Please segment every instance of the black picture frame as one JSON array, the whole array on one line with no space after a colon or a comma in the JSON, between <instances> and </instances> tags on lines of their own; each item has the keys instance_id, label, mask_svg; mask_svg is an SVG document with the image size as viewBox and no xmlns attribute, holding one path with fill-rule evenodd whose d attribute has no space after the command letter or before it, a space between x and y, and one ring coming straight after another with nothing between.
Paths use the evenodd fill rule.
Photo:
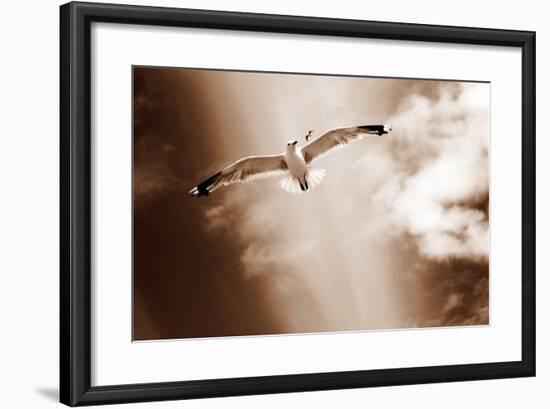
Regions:
<instances>
[{"instance_id":1,"label":"black picture frame","mask_svg":"<svg viewBox=\"0 0 550 409\"><path fill-rule=\"evenodd\" d=\"M60 401L70 406L147 401L336 389L535 376L535 36L534 32L304 17L122 5L73 2L60 6L60 349ZM522 312L522 357L519 361L339 372L189 381L99 386L91 386L91 145L91 91L90 36L92 22L219 29L264 32L387 39L414 41L517 47L522 51Z\"/></svg>"}]
</instances>

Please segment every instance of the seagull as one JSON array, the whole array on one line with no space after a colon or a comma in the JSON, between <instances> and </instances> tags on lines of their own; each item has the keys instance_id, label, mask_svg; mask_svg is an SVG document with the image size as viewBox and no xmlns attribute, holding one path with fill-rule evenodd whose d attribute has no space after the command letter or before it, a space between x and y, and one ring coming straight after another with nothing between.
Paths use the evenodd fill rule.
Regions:
<instances>
[{"instance_id":1,"label":"seagull","mask_svg":"<svg viewBox=\"0 0 550 409\"><path fill-rule=\"evenodd\" d=\"M369 134L381 135L389 133L393 128L389 125L364 125L339 128L331 130L302 147L297 147L298 140L288 141L286 148L286 152L278 155L258 156L251 156L240 159L211 176L191 189L188 193L193 197L207 196L222 186L262 179L270 176L279 175L285 176L279 183L280 187L289 192L294 193L305 192L321 183L325 175L325 169L314 168L310 165L320 157L336 148L345 146L353 141L359 140Z\"/></svg>"}]
</instances>

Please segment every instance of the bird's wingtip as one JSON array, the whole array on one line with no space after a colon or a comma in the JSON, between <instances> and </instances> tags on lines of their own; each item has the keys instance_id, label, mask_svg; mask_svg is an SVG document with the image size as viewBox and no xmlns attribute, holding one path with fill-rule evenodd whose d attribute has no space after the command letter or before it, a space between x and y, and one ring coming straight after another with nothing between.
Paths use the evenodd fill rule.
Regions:
<instances>
[{"instance_id":1,"label":"bird's wingtip","mask_svg":"<svg viewBox=\"0 0 550 409\"><path fill-rule=\"evenodd\" d=\"M189 191L189 194L194 197L208 196L211 190L215 189L215 183L218 179L222 173L220 170L219 172L200 183Z\"/></svg>"},{"instance_id":2,"label":"bird's wingtip","mask_svg":"<svg viewBox=\"0 0 550 409\"><path fill-rule=\"evenodd\" d=\"M364 125L357 127L360 129L368 133L380 135L386 134L392 131L393 130L392 125L386 124L382 125Z\"/></svg>"},{"instance_id":3,"label":"bird's wingtip","mask_svg":"<svg viewBox=\"0 0 550 409\"><path fill-rule=\"evenodd\" d=\"M204 190L200 189L199 186L197 186L193 188L188 192L191 197L195 197L198 198L202 196L206 196L205 197L209 195L209 193L208 189Z\"/></svg>"},{"instance_id":4,"label":"bird's wingtip","mask_svg":"<svg viewBox=\"0 0 550 409\"><path fill-rule=\"evenodd\" d=\"M199 197L200 195L200 193L197 187L194 187L188 192L191 197Z\"/></svg>"}]
</instances>

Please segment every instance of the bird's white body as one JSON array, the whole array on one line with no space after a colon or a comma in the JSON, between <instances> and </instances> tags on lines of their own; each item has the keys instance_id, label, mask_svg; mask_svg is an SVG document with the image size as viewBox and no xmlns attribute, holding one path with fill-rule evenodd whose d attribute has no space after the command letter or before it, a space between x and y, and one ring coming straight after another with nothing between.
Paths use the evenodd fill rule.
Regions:
<instances>
[{"instance_id":1,"label":"bird's white body","mask_svg":"<svg viewBox=\"0 0 550 409\"><path fill-rule=\"evenodd\" d=\"M296 145L288 145L284 158L287 165L289 173L301 183L305 184L306 175L308 168L305 160L299 147L297 150Z\"/></svg>"}]
</instances>

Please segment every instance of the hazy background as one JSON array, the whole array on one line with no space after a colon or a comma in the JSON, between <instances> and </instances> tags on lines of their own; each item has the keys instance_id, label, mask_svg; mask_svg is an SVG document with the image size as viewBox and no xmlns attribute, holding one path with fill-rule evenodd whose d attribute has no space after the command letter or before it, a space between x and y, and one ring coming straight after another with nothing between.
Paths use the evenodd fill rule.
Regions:
<instances>
[{"instance_id":1,"label":"hazy background","mask_svg":"<svg viewBox=\"0 0 550 409\"><path fill-rule=\"evenodd\" d=\"M488 162L490 88L488 84L227 72L180 69L134 68L134 339L151 339L484 324L488 324ZM394 130L390 135L374 136L320 159L315 165L328 169L322 185L307 194L290 194L277 187L278 177L220 189L207 198L191 199L186 192L206 177L242 156L283 152L289 139L298 139L301 146L307 129L315 129L314 137L335 126L392 123Z\"/></svg>"}]
</instances>

